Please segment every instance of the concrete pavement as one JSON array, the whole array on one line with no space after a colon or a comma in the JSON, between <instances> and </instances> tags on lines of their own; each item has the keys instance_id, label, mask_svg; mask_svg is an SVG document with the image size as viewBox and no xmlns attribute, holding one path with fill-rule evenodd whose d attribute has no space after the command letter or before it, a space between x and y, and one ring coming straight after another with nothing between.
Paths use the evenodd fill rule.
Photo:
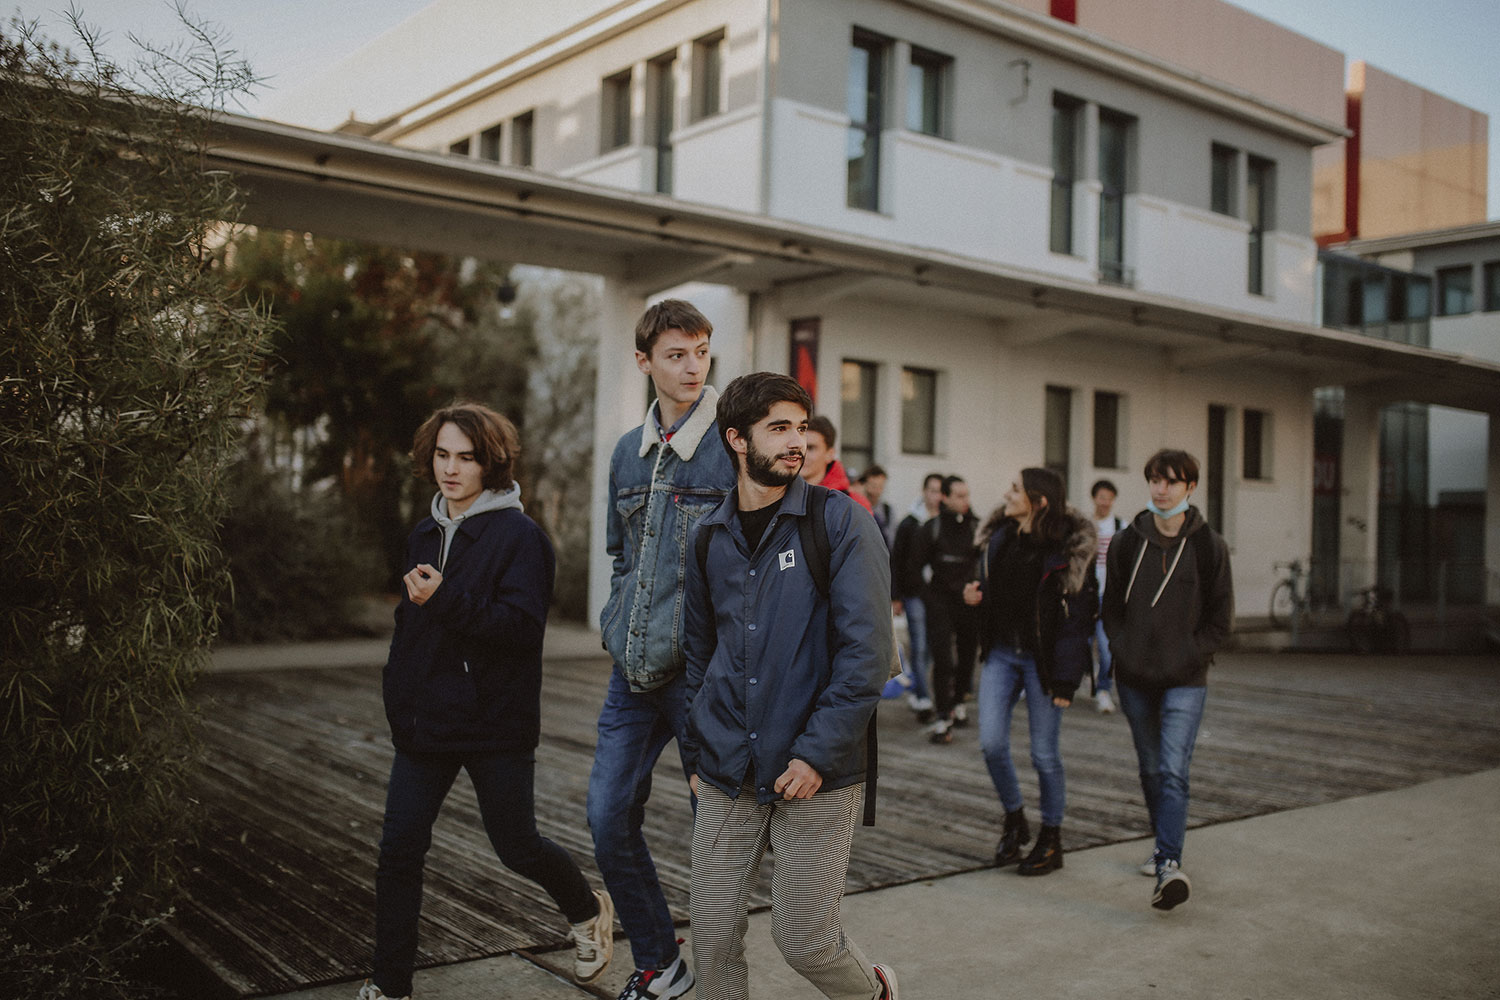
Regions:
<instances>
[{"instance_id":1,"label":"concrete pavement","mask_svg":"<svg viewBox=\"0 0 1500 1000\"><path fill-rule=\"evenodd\" d=\"M895 966L903 998L1032 997L1052 1000L1177 997L1274 999L1500 998L1500 769L1398 790L1188 831L1185 869L1193 879L1193 897L1177 910L1163 914L1148 907L1152 882L1135 871L1150 849L1144 839L1068 854L1065 868L1044 878L1020 879L1011 870L974 872L846 897L846 929L872 958ZM615 994L629 971L629 950L621 940L614 967L594 991L581 989L516 955L417 972L415 997L449 1000L553 1000ZM754 997L808 1000L820 996L783 964L771 941L769 912L751 917L748 950ZM350 1000L356 984L339 984L288 994L276 1000ZM565 970L566 952L534 957Z\"/></svg>"}]
</instances>

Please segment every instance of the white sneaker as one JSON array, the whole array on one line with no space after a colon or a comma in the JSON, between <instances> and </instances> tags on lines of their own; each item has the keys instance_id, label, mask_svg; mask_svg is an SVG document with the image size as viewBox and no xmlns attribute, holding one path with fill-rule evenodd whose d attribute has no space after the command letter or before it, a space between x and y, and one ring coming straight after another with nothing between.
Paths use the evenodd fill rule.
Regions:
<instances>
[{"instance_id":1,"label":"white sneaker","mask_svg":"<svg viewBox=\"0 0 1500 1000\"><path fill-rule=\"evenodd\" d=\"M1095 700L1097 712L1101 714L1113 714L1115 711L1115 705L1110 692L1106 690L1102 690L1097 692Z\"/></svg>"},{"instance_id":2,"label":"white sneaker","mask_svg":"<svg viewBox=\"0 0 1500 1000\"><path fill-rule=\"evenodd\" d=\"M1156 856L1154 852L1148 857L1145 862L1140 865L1138 870L1141 875L1149 877L1155 877L1157 873L1157 867Z\"/></svg>"},{"instance_id":3,"label":"white sneaker","mask_svg":"<svg viewBox=\"0 0 1500 1000\"><path fill-rule=\"evenodd\" d=\"M638 970L632 975L617 1000L674 1000L685 995L694 985L693 973L680 955L671 965L659 970Z\"/></svg>"},{"instance_id":4,"label":"white sneaker","mask_svg":"<svg viewBox=\"0 0 1500 1000\"><path fill-rule=\"evenodd\" d=\"M883 988L876 1000L898 1000L898 988L896 976L893 969L887 965L876 963L873 967L877 980Z\"/></svg>"},{"instance_id":5,"label":"white sneaker","mask_svg":"<svg viewBox=\"0 0 1500 1000\"><path fill-rule=\"evenodd\" d=\"M356 1000L411 1000L411 995L401 998L388 998L371 980L367 979L357 994Z\"/></svg>"},{"instance_id":6,"label":"white sneaker","mask_svg":"<svg viewBox=\"0 0 1500 1000\"><path fill-rule=\"evenodd\" d=\"M906 697L909 708L914 712L931 711L934 706L930 697L920 697L910 692Z\"/></svg>"},{"instance_id":7,"label":"white sneaker","mask_svg":"<svg viewBox=\"0 0 1500 1000\"><path fill-rule=\"evenodd\" d=\"M967 709L965 704L961 702L954 706L952 716L953 724L960 726L965 726L969 722Z\"/></svg>"},{"instance_id":8,"label":"white sneaker","mask_svg":"<svg viewBox=\"0 0 1500 1000\"><path fill-rule=\"evenodd\" d=\"M1164 911L1170 910L1184 902L1189 898L1191 887L1188 877L1181 871L1179 863L1173 860L1166 860L1161 864L1154 893L1151 902L1152 907Z\"/></svg>"},{"instance_id":9,"label":"white sneaker","mask_svg":"<svg viewBox=\"0 0 1500 1000\"><path fill-rule=\"evenodd\" d=\"M611 960L614 946L613 931L614 909L609 893L602 891L594 891L599 910L596 917L584 923L572 925L570 936L574 944L574 979L580 983L590 983L601 975Z\"/></svg>"}]
</instances>

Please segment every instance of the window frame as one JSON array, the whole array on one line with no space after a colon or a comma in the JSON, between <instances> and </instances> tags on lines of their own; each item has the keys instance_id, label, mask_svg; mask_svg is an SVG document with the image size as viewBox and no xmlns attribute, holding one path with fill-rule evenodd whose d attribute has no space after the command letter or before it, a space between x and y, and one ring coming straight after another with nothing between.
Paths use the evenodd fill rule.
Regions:
<instances>
[{"instance_id":1,"label":"window frame","mask_svg":"<svg viewBox=\"0 0 1500 1000\"><path fill-rule=\"evenodd\" d=\"M723 60L726 32L721 29L708 35L695 39L692 44L691 65L691 121L697 122L722 113L724 109L723 84Z\"/></svg>"},{"instance_id":2,"label":"window frame","mask_svg":"<svg viewBox=\"0 0 1500 1000\"><path fill-rule=\"evenodd\" d=\"M1493 312L1500 311L1500 260L1482 262L1481 269L1482 312Z\"/></svg>"},{"instance_id":3,"label":"window frame","mask_svg":"<svg viewBox=\"0 0 1500 1000\"><path fill-rule=\"evenodd\" d=\"M1128 286L1131 282L1126 263L1127 234L1125 228L1125 200L1130 191L1131 177L1132 143L1137 119L1123 112L1101 107L1099 113L1098 171L1100 188L1099 201L1098 264L1101 280L1107 283ZM1105 128L1118 129L1120 140L1118 177L1113 169L1106 170L1107 145L1104 138ZM1118 244L1118 258L1105 255L1107 222L1113 222Z\"/></svg>"},{"instance_id":4,"label":"window frame","mask_svg":"<svg viewBox=\"0 0 1500 1000\"><path fill-rule=\"evenodd\" d=\"M866 70L862 88L862 109L846 106L850 122L846 140L846 207L874 212L881 211L880 185L881 173L880 147L889 92L889 64L892 40L860 28L854 28L849 51L850 62L846 77L846 105L853 93L854 53L862 50L866 55ZM863 153L857 158L849 155L850 146L856 138L862 143ZM862 176L856 184L856 168ZM862 116L855 115L857 110L862 111Z\"/></svg>"},{"instance_id":5,"label":"window frame","mask_svg":"<svg viewBox=\"0 0 1500 1000\"><path fill-rule=\"evenodd\" d=\"M1438 268L1434 272L1434 279L1436 286L1435 304L1437 308L1435 315L1442 317L1458 316L1471 314L1474 310L1473 264L1465 264ZM1462 288L1452 287L1453 291L1461 293L1463 297L1462 307L1449 308L1450 282L1462 276Z\"/></svg>"},{"instance_id":6,"label":"window frame","mask_svg":"<svg viewBox=\"0 0 1500 1000\"><path fill-rule=\"evenodd\" d=\"M838 450L846 469L852 477L875 462L878 443L878 393L880 365L876 362L853 358L842 358L840 369L840 421ZM860 399L852 405L848 391L852 371L858 382ZM852 456L857 454L865 460L856 463Z\"/></svg>"},{"instance_id":7,"label":"window frame","mask_svg":"<svg viewBox=\"0 0 1500 1000\"><path fill-rule=\"evenodd\" d=\"M501 158L503 127L502 123L497 123L479 132L478 158L491 162L499 162Z\"/></svg>"},{"instance_id":8,"label":"window frame","mask_svg":"<svg viewBox=\"0 0 1500 1000\"><path fill-rule=\"evenodd\" d=\"M934 369L905 365L900 369L901 421L900 442L902 455L936 455L938 450L938 430L937 426L940 373ZM921 383L927 386L925 414L921 414L916 420L911 419L922 403L922 393L915 388ZM925 421L925 436L921 425ZM913 391L908 392L909 385Z\"/></svg>"},{"instance_id":9,"label":"window frame","mask_svg":"<svg viewBox=\"0 0 1500 1000\"><path fill-rule=\"evenodd\" d=\"M1121 430L1124 407L1124 394L1112 391L1095 389L1093 393L1092 429L1093 433L1093 466L1097 468L1118 470L1124 468ZM1106 399L1111 404L1103 409L1111 411L1109 415L1110 426L1107 434L1101 434L1101 403ZM1104 439L1108 441L1108 453L1101 452L1101 443Z\"/></svg>"},{"instance_id":10,"label":"window frame","mask_svg":"<svg viewBox=\"0 0 1500 1000\"><path fill-rule=\"evenodd\" d=\"M910 49L906 94L905 124L908 131L937 138L951 139L950 126L949 97L953 57L914 45Z\"/></svg>"},{"instance_id":11,"label":"window frame","mask_svg":"<svg viewBox=\"0 0 1500 1000\"><path fill-rule=\"evenodd\" d=\"M631 141L631 94L633 73L631 69L626 69L604 77L601 86L600 142L601 155L629 146Z\"/></svg>"},{"instance_id":12,"label":"window frame","mask_svg":"<svg viewBox=\"0 0 1500 1000\"><path fill-rule=\"evenodd\" d=\"M510 165L528 168L535 167L535 110L531 109L514 116L511 122Z\"/></svg>"},{"instance_id":13,"label":"window frame","mask_svg":"<svg viewBox=\"0 0 1500 1000\"><path fill-rule=\"evenodd\" d=\"M1044 397L1043 456L1043 465L1063 476L1065 482L1071 481L1070 472L1072 460L1072 409L1075 389L1069 387L1050 384L1045 385ZM1061 416L1061 427L1054 427L1053 415ZM1054 438L1061 448L1060 456L1053 450ZM1061 406L1055 404L1060 400Z\"/></svg>"},{"instance_id":14,"label":"window frame","mask_svg":"<svg viewBox=\"0 0 1500 1000\"><path fill-rule=\"evenodd\" d=\"M1237 199L1239 152L1236 148L1213 141L1210 152L1210 196L1209 207L1212 212L1230 217L1237 217L1238 206Z\"/></svg>"},{"instance_id":15,"label":"window frame","mask_svg":"<svg viewBox=\"0 0 1500 1000\"><path fill-rule=\"evenodd\" d=\"M1271 411L1245 407L1241 413L1241 479L1250 482L1269 482L1273 480L1271 437L1273 418Z\"/></svg>"},{"instance_id":16,"label":"window frame","mask_svg":"<svg viewBox=\"0 0 1500 1000\"><path fill-rule=\"evenodd\" d=\"M1247 262L1247 291L1254 295L1266 295L1266 235L1275 228L1276 161L1249 154L1246 160L1245 204L1246 219L1249 223Z\"/></svg>"},{"instance_id":17,"label":"window frame","mask_svg":"<svg viewBox=\"0 0 1500 1000\"><path fill-rule=\"evenodd\" d=\"M1049 251L1070 256L1074 253L1074 189L1081 171L1079 159L1083 144L1080 135L1084 104L1083 100L1058 92L1053 93L1051 118L1051 152L1053 175L1050 188L1049 215ZM1067 137L1065 150L1059 138L1065 133Z\"/></svg>"}]
</instances>

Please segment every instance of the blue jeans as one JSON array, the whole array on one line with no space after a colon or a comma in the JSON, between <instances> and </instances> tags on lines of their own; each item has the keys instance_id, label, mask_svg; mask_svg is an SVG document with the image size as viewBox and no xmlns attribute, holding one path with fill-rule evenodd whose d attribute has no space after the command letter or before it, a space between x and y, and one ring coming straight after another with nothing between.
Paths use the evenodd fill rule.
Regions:
<instances>
[{"instance_id":1,"label":"blue jeans","mask_svg":"<svg viewBox=\"0 0 1500 1000\"><path fill-rule=\"evenodd\" d=\"M1110 650L1108 637L1105 632L1102 614L1096 623L1094 639L1097 661L1095 692L1109 692L1112 688L1112 656Z\"/></svg>"},{"instance_id":2,"label":"blue jeans","mask_svg":"<svg viewBox=\"0 0 1500 1000\"><path fill-rule=\"evenodd\" d=\"M599 912L593 894L576 864L564 849L539 834L535 822L533 790L534 755L530 753L410 754L397 750L391 770L376 881L376 932L373 981L387 996L399 997L411 994L425 860L435 819L460 768L467 770L474 787L483 823L498 857L507 868L542 885L572 924L588 920Z\"/></svg>"},{"instance_id":3,"label":"blue jeans","mask_svg":"<svg viewBox=\"0 0 1500 1000\"><path fill-rule=\"evenodd\" d=\"M910 639L911 658L907 666L912 682L911 693L920 698L930 698L927 675L931 660L927 637L927 616L925 602L919 597L913 596L902 600Z\"/></svg>"},{"instance_id":4,"label":"blue jeans","mask_svg":"<svg viewBox=\"0 0 1500 1000\"><path fill-rule=\"evenodd\" d=\"M978 705L980 741L986 763L1003 807L1008 813L1020 809L1023 801L1010 751L1011 715L1024 689L1028 719L1031 759L1039 777L1042 823L1049 826L1061 826L1065 804L1065 776L1059 749L1060 726L1063 712L1043 688L1034 657L1018 649L996 646L991 651L981 672Z\"/></svg>"},{"instance_id":5,"label":"blue jeans","mask_svg":"<svg viewBox=\"0 0 1500 1000\"><path fill-rule=\"evenodd\" d=\"M1186 826L1189 795L1189 767L1205 706L1206 687L1179 686L1158 690L1136 688L1120 681L1118 691L1121 708L1129 722L1138 759L1140 779L1156 840L1155 854L1158 861L1181 861Z\"/></svg>"},{"instance_id":6,"label":"blue jeans","mask_svg":"<svg viewBox=\"0 0 1500 1000\"><path fill-rule=\"evenodd\" d=\"M587 797L587 817L594 841L596 862L615 905L621 925L630 942L636 969L663 969L678 957L677 935L642 828L646 804L651 791L653 769L668 742L683 735L686 726L685 677L680 674L664 686L645 692L633 692L617 666L612 672L598 723L598 737Z\"/></svg>"}]
</instances>

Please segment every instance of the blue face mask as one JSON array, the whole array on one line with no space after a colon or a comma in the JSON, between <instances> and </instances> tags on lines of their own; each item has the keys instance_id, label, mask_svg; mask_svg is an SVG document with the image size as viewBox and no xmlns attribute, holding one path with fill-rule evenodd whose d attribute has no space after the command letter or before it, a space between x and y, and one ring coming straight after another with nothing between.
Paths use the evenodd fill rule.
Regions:
<instances>
[{"instance_id":1,"label":"blue face mask","mask_svg":"<svg viewBox=\"0 0 1500 1000\"><path fill-rule=\"evenodd\" d=\"M1148 509L1157 517L1165 520L1173 517L1186 511L1189 506L1188 500L1186 497L1172 508L1168 510L1164 510L1158 507L1153 503L1148 502Z\"/></svg>"}]
</instances>

